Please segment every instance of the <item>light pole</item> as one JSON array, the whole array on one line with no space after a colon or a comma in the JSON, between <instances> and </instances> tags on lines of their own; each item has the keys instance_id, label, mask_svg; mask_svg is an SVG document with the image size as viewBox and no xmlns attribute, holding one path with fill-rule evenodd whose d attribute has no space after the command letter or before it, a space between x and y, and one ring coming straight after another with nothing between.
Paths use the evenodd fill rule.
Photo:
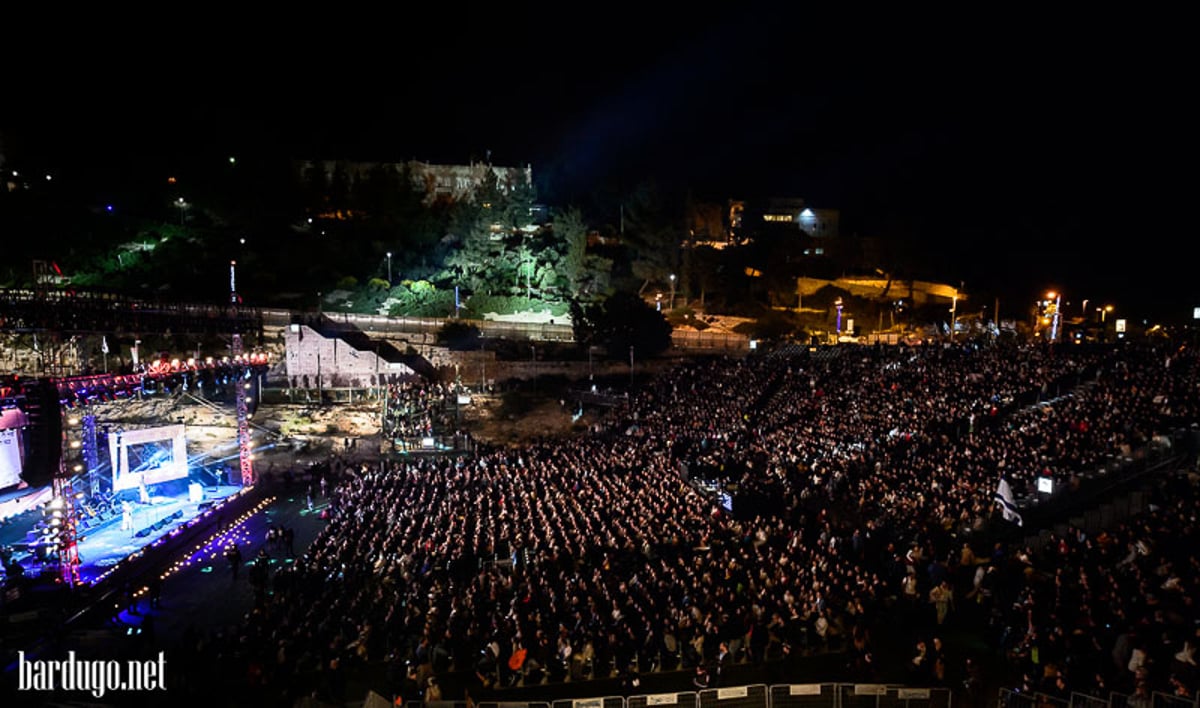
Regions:
<instances>
[{"instance_id":1,"label":"light pole","mask_svg":"<svg viewBox=\"0 0 1200 708\"><path fill-rule=\"evenodd\" d=\"M1107 342L1106 329L1106 315L1113 310L1113 305L1104 305L1106 306L1096 308L1096 310L1099 315L1100 329L1100 333L1099 337L1101 342Z\"/></svg>"},{"instance_id":2,"label":"light pole","mask_svg":"<svg viewBox=\"0 0 1200 708\"><path fill-rule=\"evenodd\" d=\"M669 309L673 311L675 308L675 288L676 276L673 272L669 277L670 283L670 307Z\"/></svg>"},{"instance_id":3,"label":"light pole","mask_svg":"<svg viewBox=\"0 0 1200 708\"><path fill-rule=\"evenodd\" d=\"M1054 310L1052 316L1050 339L1051 344L1056 342L1058 338L1060 318L1061 298L1061 293L1049 292L1047 298L1054 301Z\"/></svg>"},{"instance_id":4,"label":"light pole","mask_svg":"<svg viewBox=\"0 0 1200 708\"><path fill-rule=\"evenodd\" d=\"M388 275L388 282L390 288L392 284L392 252L386 252L387 259Z\"/></svg>"},{"instance_id":5,"label":"light pole","mask_svg":"<svg viewBox=\"0 0 1200 708\"><path fill-rule=\"evenodd\" d=\"M950 329L950 340L953 344L955 337L957 310L957 305L958 295L956 290L952 302L952 307L950 311L952 318Z\"/></svg>"},{"instance_id":6,"label":"light pole","mask_svg":"<svg viewBox=\"0 0 1200 708\"><path fill-rule=\"evenodd\" d=\"M184 224L184 212L186 205L185 201L181 196L175 201L179 209L180 217L180 225L183 226Z\"/></svg>"}]
</instances>

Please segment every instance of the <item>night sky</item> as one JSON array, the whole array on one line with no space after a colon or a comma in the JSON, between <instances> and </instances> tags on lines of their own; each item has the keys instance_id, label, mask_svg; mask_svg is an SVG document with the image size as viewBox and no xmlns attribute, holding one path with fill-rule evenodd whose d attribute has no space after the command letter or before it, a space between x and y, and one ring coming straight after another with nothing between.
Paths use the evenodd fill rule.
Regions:
<instances>
[{"instance_id":1,"label":"night sky","mask_svg":"<svg viewBox=\"0 0 1200 708\"><path fill-rule=\"evenodd\" d=\"M108 167L160 169L163 164L231 155L462 162L490 155L494 164L532 165L541 196L555 206L576 202L603 184L627 189L646 177L687 185L703 199L789 195L841 211L842 232L911 243L937 272L963 280L969 291L1032 301L1044 287L1061 288L1070 300L1113 301L1130 313L1187 312L1200 303L1191 220L1183 218L1194 164L1194 87L1185 44L1171 39L1181 19L1098 16L1079 18L977 17L881 18L869 28L853 17L829 18L769 4L738 3L663 19L636 5L554 6L542 10L453 8L443 16L372 26L371 17L334 21L305 16L301 29L264 37L233 33L198 40L194 34L91 40L70 69L10 74L6 109L0 112L0 152L9 162L65 169Z\"/></svg>"}]
</instances>

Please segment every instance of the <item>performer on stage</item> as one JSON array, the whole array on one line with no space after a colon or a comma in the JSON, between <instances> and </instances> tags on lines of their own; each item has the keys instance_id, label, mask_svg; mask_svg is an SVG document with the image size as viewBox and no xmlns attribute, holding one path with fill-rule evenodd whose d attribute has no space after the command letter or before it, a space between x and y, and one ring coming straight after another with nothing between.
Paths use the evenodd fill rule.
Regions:
<instances>
[{"instance_id":1,"label":"performer on stage","mask_svg":"<svg viewBox=\"0 0 1200 708\"><path fill-rule=\"evenodd\" d=\"M122 518L121 531L129 530L131 531L134 529L133 516L133 507L128 500L124 500L121 502L122 510Z\"/></svg>"},{"instance_id":2,"label":"performer on stage","mask_svg":"<svg viewBox=\"0 0 1200 708\"><path fill-rule=\"evenodd\" d=\"M143 479L139 479L139 501L143 504L152 504L151 499L147 488Z\"/></svg>"}]
</instances>

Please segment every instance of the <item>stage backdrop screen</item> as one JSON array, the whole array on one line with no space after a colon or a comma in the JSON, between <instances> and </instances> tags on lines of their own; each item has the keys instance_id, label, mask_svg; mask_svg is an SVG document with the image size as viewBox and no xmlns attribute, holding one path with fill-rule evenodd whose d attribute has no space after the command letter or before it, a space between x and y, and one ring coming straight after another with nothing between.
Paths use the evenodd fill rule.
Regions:
<instances>
[{"instance_id":1,"label":"stage backdrop screen","mask_svg":"<svg viewBox=\"0 0 1200 708\"><path fill-rule=\"evenodd\" d=\"M19 408L9 408L0 411L0 490L20 484L23 465L22 433L21 428L28 423L24 413Z\"/></svg>"},{"instance_id":2,"label":"stage backdrop screen","mask_svg":"<svg viewBox=\"0 0 1200 708\"><path fill-rule=\"evenodd\" d=\"M128 445L126 451L128 461L129 473L140 473L166 466L173 463L173 443L170 439Z\"/></svg>"},{"instance_id":3,"label":"stage backdrop screen","mask_svg":"<svg viewBox=\"0 0 1200 708\"><path fill-rule=\"evenodd\" d=\"M147 486L186 477L188 473L185 430L183 424L155 428L109 433L109 443L114 473L113 490L118 491L137 488L143 481Z\"/></svg>"},{"instance_id":4,"label":"stage backdrop screen","mask_svg":"<svg viewBox=\"0 0 1200 708\"><path fill-rule=\"evenodd\" d=\"M20 443L20 430L9 429L0 431L0 490L20 483L22 466Z\"/></svg>"}]
</instances>

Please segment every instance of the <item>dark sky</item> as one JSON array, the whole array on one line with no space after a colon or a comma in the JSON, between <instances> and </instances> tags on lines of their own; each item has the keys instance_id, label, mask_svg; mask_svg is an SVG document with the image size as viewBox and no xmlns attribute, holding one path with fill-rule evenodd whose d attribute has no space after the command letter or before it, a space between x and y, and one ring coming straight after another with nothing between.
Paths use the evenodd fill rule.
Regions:
<instances>
[{"instance_id":1,"label":"dark sky","mask_svg":"<svg viewBox=\"0 0 1200 708\"><path fill-rule=\"evenodd\" d=\"M0 152L10 161L59 167L124 163L129 166L240 155L460 162L490 154L496 164L530 164L548 201L573 202L603 183L628 188L645 176L688 184L702 197L791 196L841 210L843 231L912 243L942 269L959 273L969 289L1032 299L1043 286L1061 288L1073 299L1111 300L1132 309L1200 306L1190 221L1184 217L1195 155L1189 44L1173 39L1182 18L979 16L831 18L791 5L741 2L669 17L650 15L645 5L556 5L538 9L451 7L432 19L308 17L268 37L227 31L226 18L209 18L225 34L208 36L188 22L172 33L91 38L68 68L17 72L9 78L9 108L0 112Z\"/></svg>"}]
</instances>

